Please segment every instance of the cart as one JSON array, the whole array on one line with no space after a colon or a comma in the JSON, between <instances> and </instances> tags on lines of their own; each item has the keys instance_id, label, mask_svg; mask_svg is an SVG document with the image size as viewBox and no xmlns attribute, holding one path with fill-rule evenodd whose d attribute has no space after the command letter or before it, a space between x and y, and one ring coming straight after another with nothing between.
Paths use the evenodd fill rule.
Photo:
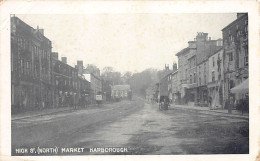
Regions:
<instances>
[{"instance_id":1,"label":"cart","mask_svg":"<svg viewBox=\"0 0 260 161\"><path fill-rule=\"evenodd\" d=\"M168 110L169 104L169 97L167 96L160 96L159 103L159 110Z\"/></svg>"}]
</instances>

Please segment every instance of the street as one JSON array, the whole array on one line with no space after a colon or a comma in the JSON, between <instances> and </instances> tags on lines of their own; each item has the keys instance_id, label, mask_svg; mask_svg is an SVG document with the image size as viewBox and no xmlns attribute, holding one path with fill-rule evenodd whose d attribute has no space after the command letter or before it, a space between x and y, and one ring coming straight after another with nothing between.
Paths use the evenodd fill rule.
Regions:
<instances>
[{"instance_id":1,"label":"street","mask_svg":"<svg viewBox=\"0 0 260 161\"><path fill-rule=\"evenodd\" d=\"M61 154L63 155L88 154L92 155L103 154L115 154L119 155L126 154L132 155L147 154L224 154L249 153L248 120L226 116L205 114L194 111L178 109L172 106L166 111L160 111L157 104L151 104L140 98L135 97L132 101L122 101L117 103L107 104L95 108L75 110L40 116L14 120L12 122L12 155L27 155L29 154L17 153L15 149L22 148L43 147L84 148L84 152ZM121 153L113 152L104 153L94 148L111 147L127 148L127 150Z\"/></svg>"}]
</instances>

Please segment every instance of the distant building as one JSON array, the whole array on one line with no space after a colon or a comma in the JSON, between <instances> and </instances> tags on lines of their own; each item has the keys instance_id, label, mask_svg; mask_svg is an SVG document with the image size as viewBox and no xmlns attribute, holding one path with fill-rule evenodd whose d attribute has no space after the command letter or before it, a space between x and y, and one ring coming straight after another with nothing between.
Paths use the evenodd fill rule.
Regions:
<instances>
[{"instance_id":1,"label":"distant building","mask_svg":"<svg viewBox=\"0 0 260 161\"><path fill-rule=\"evenodd\" d=\"M249 75L248 74L248 68L249 64L248 57L249 53L248 52L248 14L246 13L238 13L237 15L237 19L232 22L224 28L222 30L224 46L223 50L224 72L224 83L225 81L224 90L224 98L225 98L224 102L230 101L231 104L235 104L238 100L244 97L244 94L234 94L230 93L230 89L238 85L247 79Z\"/></svg>"},{"instance_id":2,"label":"distant building","mask_svg":"<svg viewBox=\"0 0 260 161\"><path fill-rule=\"evenodd\" d=\"M113 87L112 85L111 91L112 89L111 95L112 99L118 99L116 98L123 99L128 98L132 96L132 91L130 87L130 85L114 85Z\"/></svg>"},{"instance_id":3,"label":"distant building","mask_svg":"<svg viewBox=\"0 0 260 161\"><path fill-rule=\"evenodd\" d=\"M111 86L112 86L110 82L106 80L102 80L102 92L104 97L103 98L104 101L110 101L111 99Z\"/></svg>"},{"instance_id":4,"label":"distant building","mask_svg":"<svg viewBox=\"0 0 260 161\"><path fill-rule=\"evenodd\" d=\"M53 95L51 75L52 71L51 66L51 55L52 43L48 38L44 36L44 32L43 29L35 29L24 22L17 17L12 15L11 20L11 97L12 113L14 113L32 110L38 110L41 108L52 108L53 104L52 99Z\"/></svg>"}]
</instances>

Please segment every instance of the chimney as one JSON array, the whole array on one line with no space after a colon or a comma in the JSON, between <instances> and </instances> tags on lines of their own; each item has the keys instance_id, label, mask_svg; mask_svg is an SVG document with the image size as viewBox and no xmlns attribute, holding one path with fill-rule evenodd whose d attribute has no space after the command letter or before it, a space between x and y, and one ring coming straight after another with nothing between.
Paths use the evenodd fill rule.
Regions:
<instances>
[{"instance_id":1,"label":"chimney","mask_svg":"<svg viewBox=\"0 0 260 161\"><path fill-rule=\"evenodd\" d=\"M237 19L241 17L247 13L237 13Z\"/></svg>"},{"instance_id":2,"label":"chimney","mask_svg":"<svg viewBox=\"0 0 260 161\"><path fill-rule=\"evenodd\" d=\"M40 29L38 25L37 27L37 31L39 31L43 36L44 34L44 29Z\"/></svg>"},{"instance_id":3,"label":"chimney","mask_svg":"<svg viewBox=\"0 0 260 161\"><path fill-rule=\"evenodd\" d=\"M52 59L58 60L58 52L52 52Z\"/></svg>"},{"instance_id":4,"label":"chimney","mask_svg":"<svg viewBox=\"0 0 260 161\"><path fill-rule=\"evenodd\" d=\"M177 64L175 63L173 63L173 72L177 71Z\"/></svg>"},{"instance_id":5,"label":"chimney","mask_svg":"<svg viewBox=\"0 0 260 161\"><path fill-rule=\"evenodd\" d=\"M67 64L67 57L61 57L61 61L66 64Z\"/></svg>"},{"instance_id":6,"label":"chimney","mask_svg":"<svg viewBox=\"0 0 260 161\"><path fill-rule=\"evenodd\" d=\"M44 29L39 29L39 31L44 37Z\"/></svg>"},{"instance_id":7,"label":"chimney","mask_svg":"<svg viewBox=\"0 0 260 161\"><path fill-rule=\"evenodd\" d=\"M80 60L77 61L77 66L78 72L79 74L83 74L83 61L82 60L78 61Z\"/></svg>"},{"instance_id":8,"label":"chimney","mask_svg":"<svg viewBox=\"0 0 260 161\"><path fill-rule=\"evenodd\" d=\"M165 63L165 70L169 70L169 65L166 65Z\"/></svg>"}]
</instances>

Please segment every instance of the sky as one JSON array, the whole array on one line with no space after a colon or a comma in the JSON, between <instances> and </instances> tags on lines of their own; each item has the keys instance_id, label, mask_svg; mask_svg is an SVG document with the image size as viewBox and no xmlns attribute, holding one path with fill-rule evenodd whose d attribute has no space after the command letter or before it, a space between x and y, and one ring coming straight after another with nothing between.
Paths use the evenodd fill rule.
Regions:
<instances>
[{"instance_id":1,"label":"sky","mask_svg":"<svg viewBox=\"0 0 260 161\"><path fill-rule=\"evenodd\" d=\"M166 63L172 68L173 62L177 62L177 58L175 54L184 48L188 46L188 41L193 41L198 32L203 32L208 33L211 39L215 39L222 38L222 29L236 19L236 13L226 13L218 14L214 13L204 14L156 14L142 14L139 13L135 14L84 14L78 15L74 14L66 15L49 15L45 14L39 15L15 15L26 23L34 28L44 28L44 35L52 41L52 52L59 52L59 58L64 56L67 57L68 64L74 66L78 60L83 60L83 64L94 64L102 70L105 66L111 66L116 71L123 73L127 71L134 72L140 72L148 68L163 69Z\"/></svg>"}]
</instances>

